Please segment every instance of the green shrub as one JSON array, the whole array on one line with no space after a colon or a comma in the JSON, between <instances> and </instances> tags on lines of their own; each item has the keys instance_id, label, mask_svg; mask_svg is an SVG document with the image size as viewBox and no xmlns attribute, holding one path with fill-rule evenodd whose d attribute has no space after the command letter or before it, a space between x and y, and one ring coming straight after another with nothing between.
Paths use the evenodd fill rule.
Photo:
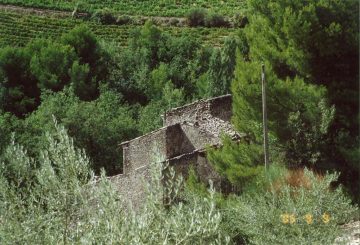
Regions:
<instances>
[{"instance_id":1,"label":"green shrub","mask_svg":"<svg viewBox=\"0 0 360 245\"><path fill-rule=\"evenodd\" d=\"M211 12L209 13L207 10L200 8L196 9L191 9L187 15L187 19L189 26L194 27L198 26L215 27L228 27L230 23L225 19L223 15L217 13Z\"/></svg>"},{"instance_id":2,"label":"green shrub","mask_svg":"<svg viewBox=\"0 0 360 245\"><path fill-rule=\"evenodd\" d=\"M248 41L246 35L243 30L240 30L238 34L239 41L238 42L238 49L240 54L244 60L248 60L249 59L249 55L250 49Z\"/></svg>"},{"instance_id":3,"label":"green shrub","mask_svg":"<svg viewBox=\"0 0 360 245\"><path fill-rule=\"evenodd\" d=\"M242 195L238 197L233 197L229 199L226 207L223 207L223 221L224 229L229 232L234 240L243 241L253 244L332 244L334 240L340 233L339 224L350 221L354 214L358 209L355 207L351 206L351 200L346 197L340 187L332 191L331 183L337 180L339 174L327 174L323 178L319 178L309 170L305 170L304 175L309 181L309 185L292 187L288 185L283 185L281 189L277 189L274 184L269 191L261 191L261 187L257 192L246 192ZM271 176L266 182L271 184Z\"/></svg>"},{"instance_id":4,"label":"green shrub","mask_svg":"<svg viewBox=\"0 0 360 245\"><path fill-rule=\"evenodd\" d=\"M166 208L163 204L163 194L170 193L166 190L172 190L177 194L182 184L181 178L175 177L173 170L169 169L167 183L164 189L162 175L166 167L159 164L151 165L151 181L146 185L147 193L147 199L136 213L131 207L124 208L125 199L121 198L112 183L103 174L96 184L89 167L90 163L84 152L76 148L63 127L55 125L56 132L53 136L48 135L48 148L40 153L41 157L37 161L38 168L33 170L34 184L28 188L29 194L25 196L20 194L16 184L11 186L4 175L12 171L4 171L4 164L0 164L0 244L24 243L31 244L65 244L69 243L100 244L110 244L114 243L127 244L191 244L229 244L229 238L221 232L220 228L221 217L214 204L214 190L210 191L208 197L204 198L189 195L187 201ZM22 171L13 172L19 178L25 177L30 173L27 169L30 161L22 147L10 144L7 157Z\"/></svg>"},{"instance_id":5,"label":"green shrub","mask_svg":"<svg viewBox=\"0 0 360 245\"><path fill-rule=\"evenodd\" d=\"M0 159L0 206L1 210L0 215L0 240L2 244L19 243L24 243L37 244L43 242L51 244L60 242L67 243L67 237L78 216L74 216L84 202L83 195L81 189L88 181L91 176L89 165L89 160L82 150L75 148L72 139L67 136L65 129L55 123L56 133L52 135L48 134L47 148L40 153L40 157L36 160L28 157L25 149L13 142L7 147L5 158ZM24 185L23 180L27 180L27 185ZM17 179L16 183L12 180ZM19 183L22 188L19 188Z\"/></svg>"},{"instance_id":6,"label":"green shrub","mask_svg":"<svg viewBox=\"0 0 360 245\"><path fill-rule=\"evenodd\" d=\"M273 163L267 168L261 168L259 172L257 174L251 181L244 183L243 190L243 192L250 195L254 194L254 195L277 188L281 188L284 185L286 185L285 179L288 173L288 171L284 165L282 164L277 163Z\"/></svg>"},{"instance_id":7,"label":"green shrub","mask_svg":"<svg viewBox=\"0 0 360 245\"><path fill-rule=\"evenodd\" d=\"M245 16L241 14L237 13L232 17L232 23L233 27L240 28L241 28L245 27L248 23L248 18Z\"/></svg>"},{"instance_id":8,"label":"green shrub","mask_svg":"<svg viewBox=\"0 0 360 245\"><path fill-rule=\"evenodd\" d=\"M38 87L45 89L50 89L54 91L58 91L62 90L64 86L69 84L71 78L69 73L76 73L72 67L75 61L78 59L75 52L73 48L67 45L56 43L50 43L50 42L46 44L46 46L41 48L38 53L31 58L30 65L31 72L35 76L38 81Z\"/></svg>"},{"instance_id":9,"label":"green shrub","mask_svg":"<svg viewBox=\"0 0 360 245\"><path fill-rule=\"evenodd\" d=\"M263 169L261 153L262 149L261 147L254 144L248 144L244 142L237 143L232 141L231 137L223 137L223 147L219 149L208 149L208 158L211 164L212 164L219 174L225 177L235 186L241 189L244 184L257 176Z\"/></svg>"},{"instance_id":10,"label":"green shrub","mask_svg":"<svg viewBox=\"0 0 360 245\"><path fill-rule=\"evenodd\" d=\"M132 113L130 108L121 104L121 98L115 93L105 89L97 100L89 102L79 100L69 88L65 88L64 90L57 93L42 94L42 103L39 108L25 119L26 130L19 135L21 142L29 148L34 155L43 148L46 142L44 135L46 131L51 132L55 130L51 119L53 114L68 130L70 135L74 137L75 145L84 149L92 161L92 168L96 173L100 173L100 169L104 168L109 175L119 174L122 169L122 151L119 151L118 144L123 141L128 140L138 135L136 128L136 122L132 118Z\"/></svg>"},{"instance_id":11,"label":"green shrub","mask_svg":"<svg viewBox=\"0 0 360 245\"><path fill-rule=\"evenodd\" d=\"M111 10L106 8L97 11L93 14L91 18L96 21L102 24L115 24L117 21L116 17L114 16L114 12Z\"/></svg>"},{"instance_id":12,"label":"green shrub","mask_svg":"<svg viewBox=\"0 0 360 245\"><path fill-rule=\"evenodd\" d=\"M126 15L122 15L118 17L116 21L116 24L121 25L123 25L130 24L132 21L131 17Z\"/></svg>"},{"instance_id":13,"label":"green shrub","mask_svg":"<svg viewBox=\"0 0 360 245\"><path fill-rule=\"evenodd\" d=\"M207 14L206 10L204 9L191 9L187 15L187 18L189 26L195 27L198 26L204 26L205 24L205 18Z\"/></svg>"},{"instance_id":14,"label":"green shrub","mask_svg":"<svg viewBox=\"0 0 360 245\"><path fill-rule=\"evenodd\" d=\"M10 113L6 112L0 112L0 156L10 142L11 136L13 132L19 131L23 128L22 121L15 116Z\"/></svg>"},{"instance_id":15,"label":"green shrub","mask_svg":"<svg viewBox=\"0 0 360 245\"><path fill-rule=\"evenodd\" d=\"M30 61L34 51L29 48L21 48L5 47L0 49L0 110L10 112L19 117L23 117L28 113L34 110L40 102L38 100L40 91L37 85L37 81L31 73L30 68Z\"/></svg>"},{"instance_id":16,"label":"green shrub","mask_svg":"<svg viewBox=\"0 0 360 245\"><path fill-rule=\"evenodd\" d=\"M205 18L205 26L208 27L227 27L229 26L229 22L225 20L224 16L220 14L211 12L212 13L207 14Z\"/></svg>"},{"instance_id":17,"label":"green shrub","mask_svg":"<svg viewBox=\"0 0 360 245\"><path fill-rule=\"evenodd\" d=\"M175 18L170 18L169 22L167 23L171 26L176 26L180 23L179 19Z\"/></svg>"}]
</instances>

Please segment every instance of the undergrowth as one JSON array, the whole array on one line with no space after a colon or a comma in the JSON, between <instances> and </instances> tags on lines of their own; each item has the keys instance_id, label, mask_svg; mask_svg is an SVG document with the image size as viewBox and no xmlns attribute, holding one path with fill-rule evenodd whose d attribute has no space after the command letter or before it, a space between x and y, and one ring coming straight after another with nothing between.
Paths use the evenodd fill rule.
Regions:
<instances>
[{"instance_id":1,"label":"undergrowth","mask_svg":"<svg viewBox=\"0 0 360 245\"><path fill-rule=\"evenodd\" d=\"M0 169L0 244L7 244L185 244L331 244L340 233L339 225L350 221L352 216L358 209L350 204L350 200L344 194L341 188L331 188L331 183L337 179L338 173L319 176L306 169L301 172L291 173L280 165L273 165L245 187L240 195L230 195L225 197L215 192L211 185L208 191L194 176L194 170L190 175L187 188L183 188L183 181L167 165L151 164L151 181L146 184L147 194L146 200L140 208L134 209L125 202L126 198L120 196L112 182L103 173L99 180L95 178L89 167L90 161L83 151L75 148L72 140L62 126L55 124L56 133L47 135L48 147L41 152L39 160L28 157L25 149L12 141L1 160ZM168 197L169 205L164 205L164 195ZM196 187L200 186L200 195Z\"/></svg>"},{"instance_id":2,"label":"undergrowth","mask_svg":"<svg viewBox=\"0 0 360 245\"><path fill-rule=\"evenodd\" d=\"M137 210L131 208L119 194L113 184L103 173L99 181L95 180L94 176L89 167L90 161L82 151L75 148L72 140L62 126L55 124L57 133L48 136L48 148L42 151L40 159L32 159L28 157L24 148L17 145L14 141L8 146L5 156L1 161L0 176L0 244L9 244L125 244L228 244L231 240L220 230L221 216L215 205L214 196L214 190L210 189L209 196L205 198L194 195L188 195L186 201L169 206L162 205L163 196L171 190L176 194L180 188L182 180L176 176L171 168L167 171L169 178L165 190L162 184L162 173L165 167L158 164L152 164L151 170L152 176L151 182L147 184L147 199L143 206Z\"/></svg>"}]
</instances>

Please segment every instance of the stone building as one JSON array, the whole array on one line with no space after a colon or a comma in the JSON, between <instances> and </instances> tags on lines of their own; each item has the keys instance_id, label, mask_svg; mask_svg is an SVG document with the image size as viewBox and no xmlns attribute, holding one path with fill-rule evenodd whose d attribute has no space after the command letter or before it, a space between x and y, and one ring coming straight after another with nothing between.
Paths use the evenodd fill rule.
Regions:
<instances>
[{"instance_id":1,"label":"stone building","mask_svg":"<svg viewBox=\"0 0 360 245\"><path fill-rule=\"evenodd\" d=\"M215 188L221 188L225 182L214 170L208 162L206 158L206 146L218 147L221 143L221 136L224 132L235 140L239 140L242 136L233 130L230 120L232 115L231 110L231 95L226 95L206 100L202 100L180 107L171 110L165 113L163 117L163 127L159 129L134 139L121 143L123 154L123 173L111 178L112 182L116 185L120 193L122 193L126 199L132 201L134 206L142 202L144 195L144 191L143 180L149 179L149 164L158 161L160 165L166 161L170 166L174 167L176 173L180 173L186 176L190 166L193 166L199 177L204 182L213 181ZM162 156L164 160L154 159L155 154Z\"/></svg>"}]
</instances>

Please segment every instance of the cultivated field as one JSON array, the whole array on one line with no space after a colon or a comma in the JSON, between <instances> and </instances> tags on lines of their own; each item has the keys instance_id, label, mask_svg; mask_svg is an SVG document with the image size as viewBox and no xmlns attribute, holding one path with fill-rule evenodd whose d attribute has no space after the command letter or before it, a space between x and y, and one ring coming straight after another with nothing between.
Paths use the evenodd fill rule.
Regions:
<instances>
[{"instance_id":1,"label":"cultivated field","mask_svg":"<svg viewBox=\"0 0 360 245\"><path fill-rule=\"evenodd\" d=\"M241 13L245 7L245 0L212 0L210 1L200 0L144 0L140 1L136 0L119 0L115 1L111 0L89 0L85 1L71 0L60 0L56 1L50 0L0 0L0 4L10 4L29 7L35 7L62 10L67 10L71 11L78 6L78 11L93 12L100 9L107 8L121 14L136 15L159 16L185 16L191 8L204 8L223 15L233 15L237 13Z\"/></svg>"},{"instance_id":2,"label":"cultivated field","mask_svg":"<svg viewBox=\"0 0 360 245\"><path fill-rule=\"evenodd\" d=\"M126 46L129 35L132 29L140 27L139 26L129 25L104 25L91 21L84 21L79 19L65 18L60 18L11 12L0 11L0 46L8 45L15 46L22 46L36 38L51 38L55 39L72 29L76 26L84 23L87 24L96 35L103 40L114 42L122 46ZM233 28L211 28L169 27L162 27L164 31L176 36L187 34L194 36L200 39L205 45L218 46L222 44L226 36L230 35L237 30Z\"/></svg>"}]
</instances>

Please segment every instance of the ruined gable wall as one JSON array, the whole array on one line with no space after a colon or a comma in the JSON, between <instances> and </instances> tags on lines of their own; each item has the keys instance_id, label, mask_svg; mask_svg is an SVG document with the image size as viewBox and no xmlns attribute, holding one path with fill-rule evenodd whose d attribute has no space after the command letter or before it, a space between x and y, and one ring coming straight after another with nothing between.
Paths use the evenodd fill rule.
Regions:
<instances>
[{"instance_id":1,"label":"ruined gable wall","mask_svg":"<svg viewBox=\"0 0 360 245\"><path fill-rule=\"evenodd\" d=\"M123 151L123 164L124 174L129 174L137 169L147 165L152 161L155 161L154 156L159 155L166 157L166 132L167 128L162 128L152 132L143 136L139 137L127 142L122 143Z\"/></svg>"},{"instance_id":2,"label":"ruined gable wall","mask_svg":"<svg viewBox=\"0 0 360 245\"><path fill-rule=\"evenodd\" d=\"M207 100L200 100L191 104L176 108L172 110L165 113L164 118L164 126L174 125L173 124L186 122L195 123L201 123L202 121L211 120L212 117L215 117L225 121L230 121L231 115L231 105L232 101L231 99L231 95L226 95L218 97Z\"/></svg>"},{"instance_id":3,"label":"ruined gable wall","mask_svg":"<svg viewBox=\"0 0 360 245\"><path fill-rule=\"evenodd\" d=\"M227 95L219 97L218 97L209 101L209 107L210 113L212 116L220 119L227 122L230 122L232 115L232 99L231 95Z\"/></svg>"},{"instance_id":4,"label":"ruined gable wall","mask_svg":"<svg viewBox=\"0 0 360 245\"><path fill-rule=\"evenodd\" d=\"M175 123L176 127L172 126L167 127L166 138L166 156L164 156L168 159L185 153L189 153L195 151L195 147L187 136L182 129L182 127L180 124L176 124Z\"/></svg>"},{"instance_id":5,"label":"ruined gable wall","mask_svg":"<svg viewBox=\"0 0 360 245\"><path fill-rule=\"evenodd\" d=\"M194 147L194 149L202 149L206 147L207 145L211 145L219 143L219 138L213 136L210 132L199 126L192 125L188 123L184 123L180 125L183 132L188 140Z\"/></svg>"},{"instance_id":6,"label":"ruined gable wall","mask_svg":"<svg viewBox=\"0 0 360 245\"><path fill-rule=\"evenodd\" d=\"M224 184L227 185L227 181L218 174L215 170L208 162L204 152L194 152L172 158L168 160L169 166L175 170L176 175L182 175L185 180L188 176L190 168L193 167L200 179L204 184L208 185L210 180L212 181L215 189L222 192ZM125 204L129 204L137 210L143 204L146 199L146 187L143 181L149 181L151 177L150 170L150 166L144 166L144 167L136 170L129 174L124 174L111 177L111 181L115 186ZM156 164L165 164L163 162Z\"/></svg>"},{"instance_id":7,"label":"ruined gable wall","mask_svg":"<svg viewBox=\"0 0 360 245\"><path fill-rule=\"evenodd\" d=\"M118 188L119 193L125 198L125 201L130 201L135 208L143 203L146 197L145 188L143 181L148 181L150 178L149 168L151 163L160 164L167 159L186 153L192 153L195 149L182 130L179 124L174 125L168 126L131 140L122 144L123 150L123 161L124 170L122 175L115 176L111 178L112 181Z\"/></svg>"},{"instance_id":8,"label":"ruined gable wall","mask_svg":"<svg viewBox=\"0 0 360 245\"><path fill-rule=\"evenodd\" d=\"M164 118L164 126L167 126L172 125L178 123L188 122L192 122L194 123L199 120L202 116L207 114L209 110L208 106L208 102L203 100L200 100L195 103L174 109L165 113Z\"/></svg>"},{"instance_id":9,"label":"ruined gable wall","mask_svg":"<svg viewBox=\"0 0 360 245\"><path fill-rule=\"evenodd\" d=\"M194 139L201 139L198 132L194 131L190 134L186 134L179 123L171 126L164 127L160 129L122 144L123 150L123 159L124 172L125 174L131 172L152 162L157 161L161 160L153 157L159 156L163 157L163 160L194 151L198 145L194 145Z\"/></svg>"}]
</instances>

